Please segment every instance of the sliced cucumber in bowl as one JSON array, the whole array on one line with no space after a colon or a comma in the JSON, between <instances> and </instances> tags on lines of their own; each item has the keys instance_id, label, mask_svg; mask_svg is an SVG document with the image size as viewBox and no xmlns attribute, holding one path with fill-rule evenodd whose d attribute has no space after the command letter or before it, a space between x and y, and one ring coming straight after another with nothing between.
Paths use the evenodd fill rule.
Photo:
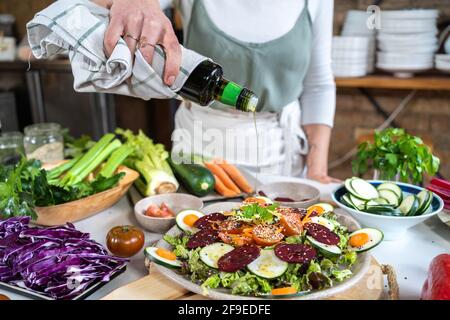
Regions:
<instances>
[{"instance_id":1,"label":"sliced cucumber in bowl","mask_svg":"<svg viewBox=\"0 0 450 320\"><path fill-rule=\"evenodd\" d=\"M401 189L397 184L389 182L385 182L385 183L380 184L377 188L378 191L383 190L389 190L395 193L400 200L399 202L401 202L403 197L403 193Z\"/></svg>"},{"instance_id":2,"label":"sliced cucumber in bowl","mask_svg":"<svg viewBox=\"0 0 450 320\"><path fill-rule=\"evenodd\" d=\"M359 210L364 210L364 209L366 206L366 201L361 199L357 197L352 194L349 195L350 200L355 207Z\"/></svg>"},{"instance_id":3,"label":"sliced cucumber in bowl","mask_svg":"<svg viewBox=\"0 0 450 320\"><path fill-rule=\"evenodd\" d=\"M366 181L362 179L358 178L351 178L350 180L346 179L345 185L348 191L358 198L366 201L378 198L379 194L377 190L373 185Z\"/></svg>"},{"instance_id":4,"label":"sliced cucumber in bowl","mask_svg":"<svg viewBox=\"0 0 450 320\"><path fill-rule=\"evenodd\" d=\"M423 190L417 194L417 196L419 200L419 207L416 213L416 215L420 215L425 213L427 211L431 204L433 197L433 195L431 191L427 190Z\"/></svg>"},{"instance_id":5,"label":"sliced cucumber in bowl","mask_svg":"<svg viewBox=\"0 0 450 320\"><path fill-rule=\"evenodd\" d=\"M420 204L420 201L417 195L408 195L402 202L398 208L401 212L402 212L403 216L414 216L418 212Z\"/></svg>"},{"instance_id":6,"label":"sliced cucumber in bowl","mask_svg":"<svg viewBox=\"0 0 450 320\"><path fill-rule=\"evenodd\" d=\"M399 206L400 202L401 202L399 197L398 196L394 191L386 189L382 189L380 190L379 191L380 197L386 199L388 203L396 207Z\"/></svg>"},{"instance_id":7,"label":"sliced cucumber in bowl","mask_svg":"<svg viewBox=\"0 0 450 320\"><path fill-rule=\"evenodd\" d=\"M350 199L350 195L351 194L348 193L344 194L341 198L341 203L342 203L348 207L349 207L353 209L357 210L359 209L355 206L353 204Z\"/></svg>"}]
</instances>

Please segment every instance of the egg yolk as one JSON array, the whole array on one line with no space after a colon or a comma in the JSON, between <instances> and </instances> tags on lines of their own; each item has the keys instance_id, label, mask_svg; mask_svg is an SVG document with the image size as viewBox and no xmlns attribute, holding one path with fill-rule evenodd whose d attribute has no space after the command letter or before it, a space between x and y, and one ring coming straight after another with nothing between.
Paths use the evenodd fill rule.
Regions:
<instances>
[{"instance_id":1,"label":"egg yolk","mask_svg":"<svg viewBox=\"0 0 450 320\"><path fill-rule=\"evenodd\" d=\"M173 252L163 248L159 248L156 250L156 254L159 256L168 260L176 260L176 256Z\"/></svg>"},{"instance_id":2,"label":"egg yolk","mask_svg":"<svg viewBox=\"0 0 450 320\"><path fill-rule=\"evenodd\" d=\"M369 235L366 233L359 233L350 237L349 242L349 244L353 247L360 247L366 244L369 240Z\"/></svg>"},{"instance_id":3,"label":"egg yolk","mask_svg":"<svg viewBox=\"0 0 450 320\"><path fill-rule=\"evenodd\" d=\"M245 204L257 204L262 205L266 204L266 203L265 199L253 197L248 197L250 198L246 198L243 202Z\"/></svg>"},{"instance_id":4,"label":"egg yolk","mask_svg":"<svg viewBox=\"0 0 450 320\"><path fill-rule=\"evenodd\" d=\"M320 206L314 206L310 207L307 211L307 214L310 215L314 211L319 215L323 214L325 210Z\"/></svg>"},{"instance_id":5,"label":"egg yolk","mask_svg":"<svg viewBox=\"0 0 450 320\"><path fill-rule=\"evenodd\" d=\"M190 227L193 227L195 222L199 219L199 217L193 214L189 214L184 217L183 222Z\"/></svg>"}]
</instances>

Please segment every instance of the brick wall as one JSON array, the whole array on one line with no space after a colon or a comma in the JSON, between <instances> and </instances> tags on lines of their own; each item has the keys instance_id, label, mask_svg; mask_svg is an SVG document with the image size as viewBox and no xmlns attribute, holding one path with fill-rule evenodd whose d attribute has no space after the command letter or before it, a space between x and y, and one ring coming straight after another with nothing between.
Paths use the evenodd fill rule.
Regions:
<instances>
[{"instance_id":1,"label":"brick wall","mask_svg":"<svg viewBox=\"0 0 450 320\"><path fill-rule=\"evenodd\" d=\"M398 117L396 121L410 133L420 136L428 143L432 144L434 151L441 159L441 173L450 180L450 92L438 91L419 91ZM364 96L359 93L357 89L338 89L337 96L337 109L330 153L330 161L336 160L348 152L356 143L356 133L362 129L373 129L382 123L384 119L376 112ZM441 11L440 22L450 20L450 0L441 1L427 0L418 1L410 0L399 0L395 1L386 1L381 5L381 9L426 8L437 8ZM371 93L388 113L392 112L399 103L410 92L403 90L370 90ZM334 31L338 34L346 11L350 9L357 9L364 10L373 1L361 0L335 0L335 16ZM342 179L352 175L350 160L340 166L330 170L330 174Z\"/></svg>"}]
</instances>

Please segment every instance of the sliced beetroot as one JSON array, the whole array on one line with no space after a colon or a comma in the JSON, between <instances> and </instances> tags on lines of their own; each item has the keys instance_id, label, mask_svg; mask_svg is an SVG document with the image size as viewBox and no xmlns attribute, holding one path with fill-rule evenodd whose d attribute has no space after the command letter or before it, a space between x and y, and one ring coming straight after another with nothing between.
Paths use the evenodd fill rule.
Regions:
<instances>
[{"instance_id":1,"label":"sliced beetroot","mask_svg":"<svg viewBox=\"0 0 450 320\"><path fill-rule=\"evenodd\" d=\"M194 227L201 229L211 228L215 225L218 225L218 223L227 219L227 217L221 213L211 213L200 218L194 223Z\"/></svg>"},{"instance_id":2,"label":"sliced beetroot","mask_svg":"<svg viewBox=\"0 0 450 320\"><path fill-rule=\"evenodd\" d=\"M218 269L223 272L235 272L242 269L260 256L260 250L258 246L252 244L248 244L237 248L228 253L221 257L218 261Z\"/></svg>"},{"instance_id":3,"label":"sliced beetroot","mask_svg":"<svg viewBox=\"0 0 450 320\"><path fill-rule=\"evenodd\" d=\"M189 241L187 243L187 248L190 249L194 249L199 247L203 247L209 245L218 241L218 232L219 231L208 228L199 231L190 237Z\"/></svg>"},{"instance_id":4,"label":"sliced beetroot","mask_svg":"<svg viewBox=\"0 0 450 320\"><path fill-rule=\"evenodd\" d=\"M340 237L335 233L331 231L326 227L322 225L315 223L308 223L304 226L308 234L312 237L317 241L324 244L331 245L337 245L340 241Z\"/></svg>"},{"instance_id":5,"label":"sliced beetroot","mask_svg":"<svg viewBox=\"0 0 450 320\"><path fill-rule=\"evenodd\" d=\"M276 256L280 259L287 262L292 263L299 263L301 264L306 263L316 258L317 254L314 248L309 245L303 244L292 244L283 243L276 245L274 251Z\"/></svg>"}]
</instances>

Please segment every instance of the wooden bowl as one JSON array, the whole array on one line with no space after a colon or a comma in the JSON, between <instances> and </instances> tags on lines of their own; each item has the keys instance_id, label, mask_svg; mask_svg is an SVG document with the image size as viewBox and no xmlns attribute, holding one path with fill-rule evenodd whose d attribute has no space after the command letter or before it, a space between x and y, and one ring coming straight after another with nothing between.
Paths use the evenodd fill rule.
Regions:
<instances>
[{"instance_id":1,"label":"wooden bowl","mask_svg":"<svg viewBox=\"0 0 450 320\"><path fill-rule=\"evenodd\" d=\"M133 183L139 176L139 173L125 166L120 166L117 172L125 172L125 176L121 179L116 187L78 200L62 204L51 206L34 208L39 218L32 223L45 226L55 226L64 224L67 222L75 222L87 218L96 214L109 208L119 201L126 193Z\"/></svg>"}]
</instances>

